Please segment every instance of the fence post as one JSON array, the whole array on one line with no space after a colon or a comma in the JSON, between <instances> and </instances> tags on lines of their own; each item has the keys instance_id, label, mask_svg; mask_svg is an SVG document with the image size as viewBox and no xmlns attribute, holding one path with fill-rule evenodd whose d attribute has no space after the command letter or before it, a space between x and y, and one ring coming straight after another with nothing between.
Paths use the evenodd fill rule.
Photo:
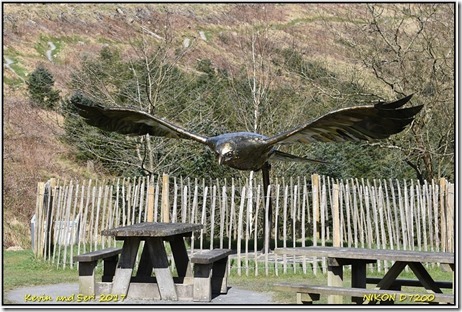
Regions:
<instances>
[{"instance_id":1,"label":"fence post","mask_svg":"<svg viewBox=\"0 0 462 312\"><path fill-rule=\"evenodd\" d=\"M446 181L444 178L440 178L439 182L440 188L440 216L441 246L441 251L445 252L446 250L447 252L447 229L446 224L447 226L446 213L445 197L446 193Z\"/></svg>"},{"instance_id":2,"label":"fence post","mask_svg":"<svg viewBox=\"0 0 462 312\"><path fill-rule=\"evenodd\" d=\"M447 250L449 252L454 252L454 184L452 183L447 183L446 192L446 198L447 220L447 226L448 232L447 239L448 237Z\"/></svg>"},{"instance_id":3,"label":"fence post","mask_svg":"<svg viewBox=\"0 0 462 312\"><path fill-rule=\"evenodd\" d=\"M162 198L161 200L162 204L161 208L162 212L162 222L170 222L169 207L170 207L169 202L169 177L167 174L163 174L162 185Z\"/></svg>"},{"instance_id":4,"label":"fence post","mask_svg":"<svg viewBox=\"0 0 462 312\"><path fill-rule=\"evenodd\" d=\"M43 256L42 241L42 225L41 221L43 212L43 201L44 197L45 183L39 182L37 186L37 192L38 194L36 202L36 208L34 229L34 252L36 256Z\"/></svg>"},{"instance_id":5,"label":"fence post","mask_svg":"<svg viewBox=\"0 0 462 312\"><path fill-rule=\"evenodd\" d=\"M342 247L341 240L340 216L339 209L339 185L337 184L333 184L333 200L332 207L333 237L333 246L336 247Z\"/></svg>"},{"instance_id":6,"label":"fence post","mask_svg":"<svg viewBox=\"0 0 462 312\"><path fill-rule=\"evenodd\" d=\"M320 200L319 201L320 195L320 176L317 174L313 174L312 177L312 186L313 214L313 218L312 222L313 226L313 245L316 246L317 244L317 239L319 238L319 234L318 227L320 215L320 208L319 204Z\"/></svg>"},{"instance_id":7,"label":"fence post","mask_svg":"<svg viewBox=\"0 0 462 312\"><path fill-rule=\"evenodd\" d=\"M340 234L341 231L340 226L339 200L339 184L333 184L332 212L333 230L333 247L341 247ZM329 266L328 271L328 280L330 285L341 287L343 283L343 275L342 268L337 266ZM328 304L343 304L343 297L336 295L328 295Z\"/></svg>"},{"instance_id":8,"label":"fence post","mask_svg":"<svg viewBox=\"0 0 462 312\"><path fill-rule=\"evenodd\" d=\"M147 222L153 222L154 216L154 201L155 189L153 184L152 186L150 182L148 186L148 190L147 207Z\"/></svg>"}]
</instances>

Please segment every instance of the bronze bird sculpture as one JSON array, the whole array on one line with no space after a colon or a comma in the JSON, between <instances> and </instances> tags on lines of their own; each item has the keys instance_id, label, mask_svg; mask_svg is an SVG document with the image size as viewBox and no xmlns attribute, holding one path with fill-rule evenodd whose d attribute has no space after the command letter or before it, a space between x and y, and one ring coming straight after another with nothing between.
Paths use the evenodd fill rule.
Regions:
<instances>
[{"instance_id":1,"label":"bronze bird sculpture","mask_svg":"<svg viewBox=\"0 0 462 312\"><path fill-rule=\"evenodd\" d=\"M94 103L79 94L71 97L71 103L77 108L78 114L84 118L87 123L101 129L127 135L148 135L179 139L189 139L207 145L215 154L219 163L240 170L262 170L264 197L268 199L270 180L269 176L270 166L269 161L275 160L302 161L318 161L289 154L278 150L277 146L283 144L319 142L372 141L387 138L392 135L400 132L414 120L416 114L422 109L423 105L405 108L401 108L413 97L411 95L390 103L380 102L373 105L357 106L335 110L311 121L287 131L268 137L257 133L247 132L226 133L209 137L193 133L168 121L139 110L119 107L108 108ZM272 225L272 206L270 200L266 200L268 207L268 218L269 230Z\"/></svg>"},{"instance_id":2,"label":"bronze bird sculpture","mask_svg":"<svg viewBox=\"0 0 462 312\"><path fill-rule=\"evenodd\" d=\"M280 144L320 142L371 141L387 138L391 135L401 132L404 128L412 122L416 114L422 109L423 105L406 108L400 108L411 99L412 95L390 103L379 102L374 105L356 106L333 111L305 124L270 137L255 133L247 132L241 132L227 133L209 137L193 133L168 121L136 109L117 107L108 108L97 104L92 105L84 104L82 95L74 95L70 102L77 107L79 115L83 117L87 123L101 129L127 135L148 135L172 138L193 140L208 146L215 154L219 163L236 169L257 171L263 168L268 161L277 160L302 161L317 161L301 157L279 151L276 146ZM85 103L92 102L86 99Z\"/></svg>"}]
</instances>

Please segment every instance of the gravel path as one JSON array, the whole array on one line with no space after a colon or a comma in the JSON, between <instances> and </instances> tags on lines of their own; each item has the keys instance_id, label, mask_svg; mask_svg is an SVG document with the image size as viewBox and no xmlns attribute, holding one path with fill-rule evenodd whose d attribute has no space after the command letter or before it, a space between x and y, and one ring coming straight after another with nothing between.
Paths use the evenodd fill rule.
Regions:
<instances>
[{"instance_id":1,"label":"gravel path","mask_svg":"<svg viewBox=\"0 0 462 312\"><path fill-rule=\"evenodd\" d=\"M52 62L53 62L53 58L52 53L56 48L56 47L53 42L49 41L48 44L50 48L50 49L46 51L46 55L49 61Z\"/></svg>"},{"instance_id":2,"label":"gravel path","mask_svg":"<svg viewBox=\"0 0 462 312\"><path fill-rule=\"evenodd\" d=\"M171 304L190 305L203 303L184 301L163 301L141 300L127 299L122 302L112 303L101 303L96 299L91 299L83 303L84 298L78 293L78 284L74 283L64 283L60 284L24 287L18 288L4 293L3 303L8 305L29 304L35 305L44 304L70 304L74 305L89 304L122 304L126 305L157 304L169 305ZM213 298L211 302L206 304L260 305L268 305L273 304L271 293L264 293L241 289L235 287L231 287L226 295L220 295ZM55 299L59 297L67 298L70 302L57 302Z\"/></svg>"}]
</instances>

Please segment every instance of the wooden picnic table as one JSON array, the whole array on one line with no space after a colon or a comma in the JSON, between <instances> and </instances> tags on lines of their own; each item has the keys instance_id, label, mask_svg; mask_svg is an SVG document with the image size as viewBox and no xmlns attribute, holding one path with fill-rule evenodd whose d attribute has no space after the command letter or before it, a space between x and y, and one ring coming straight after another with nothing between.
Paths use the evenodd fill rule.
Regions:
<instances>
[{"instance_id":1,"label":"wooden picnic table","mask_svg":"<svg viewBox=\"0 0 462 312\"><path fill-rule=\"evenodd\" d=\"M440 287L443 283L437 282L433 279L423 264L426 263L438 263L449 268L454 274L454 253L444 252L428 252L403 250L370 249L337 247L312 246L308 247L284 248L275 248L275 254L297 255L317 258L326 257L328 266L328 285L332 290L337 290L343 286L343 267L346 265L351 265L351 288L366 288L366 284L372 279L368 279L366 267L368 263L374 263L378 260L385 260L394 262L390 268L378 282L375 289L380 290L396 290L396 285L414 286L423 287L430 292L438 294L442 292ZM418 283L408 282L398 282L398 275L404 270L407 265L418 279ZM328 297L328 303L342 303L342 295L336 295L334 291ZM363 303L363 297L352 297L353 302ZM454 282L452 281L453 294L454 292Z\"/></svg>"},{"instance_id":2,"label":"wooden picnic table","mask_svg":"<svg viewBox=\"0 0 462 312\"><path fill-rule=\"evenodd\" d=\"M184 239L186 237L191 237L194 232L203 228L202 224L145 222L127 226L103 230L102 235L113 236L118 240L123 240L123 246L113 280L111 294L127 296L131 298L173 300L191 300L193 296L193 275ZM173 277L170 268L164 241L169 241L178 277ZM138 252L144 240L144 244L136 274L132 277ZM154 269L155 277L151 276Z\"/></svg>"}]
</instances>

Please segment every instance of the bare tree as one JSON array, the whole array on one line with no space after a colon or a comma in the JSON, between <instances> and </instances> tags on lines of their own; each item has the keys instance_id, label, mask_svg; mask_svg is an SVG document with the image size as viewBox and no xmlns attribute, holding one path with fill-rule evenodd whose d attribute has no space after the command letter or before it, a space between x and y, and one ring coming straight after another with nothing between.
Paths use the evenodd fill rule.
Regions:
<instances>
[{"instance_id":1,"label":"bare tree","mask_svg":"<svg viewBox=\"0 0 462 312\"><path fill-rule=\"evenodd\" d=\"M376 144L384 147L401 150L404 159L415 171L420 180L436 178L443 176L453 178L454 152L454 4L424 3L409 3L405 4L362 4L351 6L348 16L347 31L340 31L334 27L330 28L348 49L351 57L359 61L358 67L361 67L369 73L388 90L388 94L376 94L381 97L393 95L397 97L414 93L413 101L426 105L408 133L386 143Z\"/></svg>"}]
</instances>

